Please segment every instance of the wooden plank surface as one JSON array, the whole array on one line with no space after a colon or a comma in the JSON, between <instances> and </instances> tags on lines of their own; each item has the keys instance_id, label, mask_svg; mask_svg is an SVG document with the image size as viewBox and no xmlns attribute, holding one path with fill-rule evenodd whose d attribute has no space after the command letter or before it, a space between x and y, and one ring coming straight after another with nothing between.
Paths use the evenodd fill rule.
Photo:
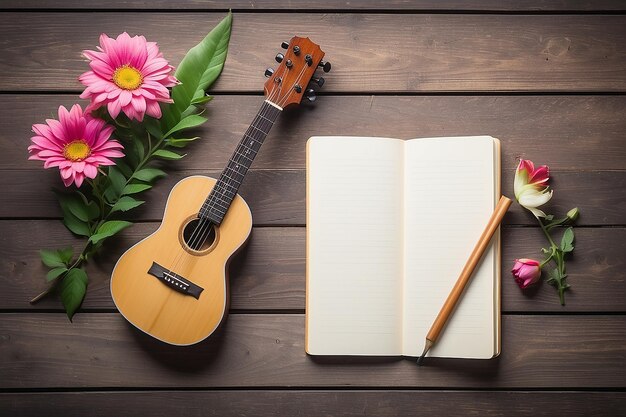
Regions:
<instances>
[{"instance_id":1,"label":"wooden plank surface","mask_svg":"<svg viewBox=\"0 0 626 417\"><path fill-rule=\"evenodd\" d=\"M563 215L576 205L580 207L582 214L578 223L582 225L626 225L626 202L619 190L626 188L626 171L552 171L551 183L556 191L549 204L550 210ZM255 225L305 225L305 170L260 170L252 169L247 176L239 192L251 207ZM0 189L4 190L4 204L0 205L0 218L59 218L61 213L51 188L62 186L58 172L36 169L0 171ZM142 220L161 220L167 196L173 185L185 176L203 174L216 177L220 171L175 171L157 184L145 197L147 202L130 216ZM526 225L537 225L534 217L515 203L505 217L505 224ZM502 192L512 197L514 170L505 170L502 175Z\"/></svg>"},{"instance_id":2,"label":"wooden plank surface","mask_svg":"<svg viewBox=\"0 0 626 417\"><path fill-rule=\"evenodd\" d=\"M78 314L70 324L63 313L55 314L2 314L0 322L0 357L5 358L0 364L0 387L9 389L88 387L293 387L390 387L503 388L617 388L626 385L626 316L562 316L558 315L504 316L502 323L502 353L496 360L448 360L432 358L418 369L414 361L399 358L309 357L304 350L304 316L276 314L231 314L221 331L204 342L187 348L165 345L138 331L116 313Z\"/></svg>"},{"instance_id":3,"label":"wooden plank surface","mask_svg":"<svg viewBox=\"0 0 626 417\"><path fill-rule=\"evenodd\" d=\"M0 415L248 415L482 415L486 416L623 415L626 408L626 294L623 249L626 238L626 141L626 47L626 3L613 0L428 1L280 1L276 0L82 1L5 0L0 6L0 38L4 41L0 83L0 123L0 268L0 358ZM562 212L577 204L583 212L577 232L577 252L567 266L572 287L565 308L559 305L553 288L544 284L523 295L507 272L515 257L537 257L543 238L530 216L516 205L503 226L502 356L492 361L432 360L418 370L411 361L392 358L312 358L304 354L305 156L304 143L312 134L417 137L489 134L502 139L503 192L512 195L513 168L520 157L551 165L555 196L550 206ZM45 286L37 248L78 244L57 220L60 213L49 187L59 184L57 174L25 161L31 124L55 115L58 104L73 105L82 87L75 78L87 68L79 51L95 47L99 33L139 32L156 41L174 65L230 8L235 11L231 48L224 73L214 87L217 99L207 107L211 123L196 132L204 139L190 148L190 157L168 168L173 174L157 186L135 218L140 221L89 268L91 283L82 311L70 325L54 297L32 307L26 301ZM271 65L281 42L292 33L308 36L322 45L334 67L316 104L287 112L272 132L241 192L252 208L256 226L250 243L232 266L232 314L217 336L186 350L160 344L129 326L114 309L108 287L109 272L121 251L157 227L169 188L181 177L192 174L218 174L261 102L262 70Z\"/></svg>"},{"instance_id":4,"label":"wooden plank surface","mask_svg":"<svg viewBox=\"0 0 626 417\"><path fill-rule=\"evenodd\" d=\"M512 12L557 11L561 12L578 11L617 11L626 9L624 3L618 0L562 0L558 1L540 0L485 0L481 1L469 0L419 0L415 1L395 0L378 1L374 0L361 0L356 2L348 0L290 0L288 4L290 8L286 10L284 1L274 0L251 1L247 0L216 0L212 1L200 0L178 0L174 2L167 0L154 0L147 2L140 0L109 0L105 2L93 0L66 0L52 3L45 0L3 0L0 9L34 9L64 10L77 9L114 10L218 10L222 11L227 9L256 11L261 10L270 10L286 12L295 12L305 10L350 10L350 12L364 10L409 11L501 11Z\"/></svg>"},{"instance_id":5,"label":"wooden plank surface","mask_svg":"<svg viewBox=\"0 0 626 417\"><path fill-rule=\"evenodd\" d=\"M381 417L404 416L436 416L457 417L475 415L486 417L550 417L564 415L570 417L602 417L623 415L626 393L620 392L528 391L506 391L488 392L482 391L348 390L335 391L301 390L290 391L278 390L264 390L242 391L221 390L219 391L98 392L11 393L0 395L0 413L7 416L34 417L59 415L65 417L103 417L123 415L149 415L155 417L170 417L175 414L193 417L217 416L224 417L246 416L265 417L281 415L302 417L339 416L353 417L368 415Z\"/></svg>"},{"instance_id":6,"label":"wooden plank surface","mask_svg":"<svg viewBox=\"0 0 626 417\"><path fill-rule=\"evenodd\" d=\"M568 264L569 281L573 288L567 295L566 307L559 304L554 288L546 284L522 293L516 285L509 272L515 258L524 257L540 257L539 248L544 245L543 236L538 229L518 228L505 228L503 232L502 285L502 308L505 313L512 312L624 312L626 295L626 260L623 256L623 243L626 239L626 228L582 228L577 230L576 255ZM248 246L235 260L231 270L231 308L237 310L293 310L304 311L305 283L305 228L293 228L255 228ZM60 311L61 305L58 297L50 297L33 306L27 301L46 288L45 277L46 270L39 258L38 249L73 246L79 251L80 241L73 238L58 221L24 221L17 223L10 221L0 221L0 271L0 287L5 289L0 300L0 310L35 310L40 309ZM124 250L156 229L157 223L136 224L125 232L97 258L99 262L90 264L88 269L90 281L88 294L82 307L84 311L97 310L115 311L110 295L109 278L114 264Z\"/></svg>"},{"instance_id":7,"label":"wooden plank surface","mask_svg":"<svg viewBox=\"0 0 626 417\"><path fill-rule=\"evenodd\" d=\"M624 115L626 96L566 96L542 95L533 96L322 96L314 103L287 112L280 117L253 164L254 169L303 169L305 165L305 142L311 135L342 135L408 138L489 134L500 139L502 144L502 167L514 169L520 157L547 164L554 170L601 170L626 168L626 119ZM184 161L171 164L170 169L222 169L263 101L261 97L218 95L207 107L209 122L194 132L201 140L189 146L189 154ZM32 135L31 125L56 116L58 105L69 107L78 100L77 95L5 94L0 101L0 114L12 114L0 120L0 169L19 169L39 167L41 162L26 162L26 148Z\"/></svg>"},{"instance_id":8,"label":"wooden plank surface","mask_svg":"<svg viewBox=\"0 0 626 417\"><path fill-rule=\"evenodd\" d=\"M224 71L215 85L214 91L262 91L262 80L258 78L271 63L283 39L293 33L308 36L323 47L334 70L323 90L329 92L388 92L531 91L626 91L626 49L622 47L626 29L626 15L563 15L397 14L310 14L236 13L229 52ZM203 33L217 23L225 13L142 13L140 20L135 13L103 13L98 16L98 24L94 26L90 13L55 13L52 19L48 13L6 12L0 15L0 39L10 39L10 47L5 48L0 66L0 91L81 91L76 77L88 68L80 54L82 49L94 49L101 31L113 35L125 31L144 34L148 39L158 41L167 58L176 65L186 51L200 40ZM163 29L166 24L176 28L165 36Z\"/></svg>"}]
</instances>

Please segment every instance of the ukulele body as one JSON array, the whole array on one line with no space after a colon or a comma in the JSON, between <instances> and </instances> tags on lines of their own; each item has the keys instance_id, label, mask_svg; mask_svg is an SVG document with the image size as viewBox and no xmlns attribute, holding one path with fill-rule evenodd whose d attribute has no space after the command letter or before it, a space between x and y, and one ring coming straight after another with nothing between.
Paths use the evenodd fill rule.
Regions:
<instances>
[{"instance_id":1,"label":"ukulele body","mask_svg":"<svg viewBox=\"0 0 626 417\"><path fill-rule=\"evenodd\" d=\"M122 315L137 328L162 341L174 345L189 345L202 341L214 332L227 314L229 301L228 274L228 265L234 254L246 243L252 228L252 216L248 206L241 196L236 195L220 225L216 227L214 240L196 251L191 249L185 242L185 229L188 233L196 227L188 223L197 217L198 210L216 183L215 179L203 176L190 176L175 184L168 198L162 223L157 231L132 247L124 253L115 266L111 278L111 291L114 303ZM158 274L164 270L172 273Z\"/></svg>"}]
</instances>

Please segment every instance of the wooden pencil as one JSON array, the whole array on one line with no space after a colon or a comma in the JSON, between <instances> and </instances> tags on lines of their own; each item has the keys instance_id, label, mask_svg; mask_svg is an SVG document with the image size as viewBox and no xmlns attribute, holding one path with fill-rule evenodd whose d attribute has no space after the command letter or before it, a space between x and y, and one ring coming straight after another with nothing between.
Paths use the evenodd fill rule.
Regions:
<instances>
[{"instance_id":1,"label":"wooden pencil","mask_svg":"<svg viewBox=\"0 0 626 417\"><path fill-rule=\"evenodd\" d=\"M439 336L452 313L472 275L476 267L485 251L493 235L498 228L502 220L512 201L505 196L501 196L490 219L460 274L460 275L433 323L426 337L425 346L423 353L416 361L419 366L427 353L436 342Z\"/></svg>"}]
</instances>

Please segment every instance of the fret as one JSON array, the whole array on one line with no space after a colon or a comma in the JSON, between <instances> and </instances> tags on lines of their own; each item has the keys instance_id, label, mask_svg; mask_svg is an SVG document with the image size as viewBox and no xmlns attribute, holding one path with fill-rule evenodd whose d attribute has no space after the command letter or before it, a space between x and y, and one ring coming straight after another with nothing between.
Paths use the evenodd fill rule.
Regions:
<instances>
[{"instance_id":1,"label":"fret","mask_svg":"<svg viewBox=\"0 0 626 417\"><path fill-rule=\"evenodd\" d=\"M243 166L247 168L248 168L245 161L240 161L233 159L238 156L244 156L238 153L235 153L229 160L229 165L230 165L234 164L236 169L238 169L239 166Z\"/></svg>"},{"instance_id":2,"label":"fret","mask_svg":"<svg viewBox=\"0 0 626 417\"><path fill-rule=\"evenodd\" d=\"M261 132L265 135L269 134L267 133L269 132L266 132L258 127L254 126L256 125L251 125L252 128L256 129L256 130Z\"/></svg>"},{"instance_id":3,"label":"fret","mask_svg":"<svg viewBox=\"0 0 626 417\"><path fill-rule=\"evenodd\" d=\"M221 205L224 209L228 209L228 205L229 201L233 196L234 198L234 194L230 196L227 196L218 192L219 193L211 193L203 205L204 206L208 206L206 207L216 204L221 204Z\"/></svg>"},{"instance_id":4,"label":"fret","mask_svg":"<svg viewBox=\"0 0 626 417\"><path fill-rule=\"evenodd\" d=\"M238 190L237 187L233 186L232 184L228 184L228 183L223 182L222 181L221 186L226 187L228 187L232 189L234 191L230 191L234 194L236 194L237 190ZM226 190L225 188L224 191Z\"/></svg>"},{"instance_id":5,"label":"fret","mask_svg":"<svg viewBox=\"0 0 626 417\"><path fill-rule=\"evenodd\" d=\"M269 122L271 123L269 124L273 125L274 122L271 120L259 114L258 117L264 119Z\"/></svg>"},{"instance_id":6,"label":"fret","mask_svg":"<svg viewBox=\"0 0 626 417\"><path fill-rule=\"evenodd\" d=\"M231 174L241 175L242 179L237 181L241 182L245 176L247 172L248 168L245 164L239 162L235 162L237 163L229 164L226 169L230 170Z\"/></svg>"},{"instance_id":7,"label":"fret","mask_svg":"<svg viewBox=\"0 0 626 417\"><path fill-rule=\"evenodd\" d=\"M208 200L210 200L209 204L221 204L223 208L228 209L230 201L233 199L236 193L230 192L230 195L226 195L224 192L220 191L219 192L211 194Z\"/></svg>"},{"instance_id":8,"label":"fret","mask_svg":"<svg viewBox=\"0 0 626 417\"><path fill-rule=\"evenodd\" d=\"M273 125L281 110L264 101L261 108L247 130L221 174L216 184L199 211L199 215L217 225L221 223L254 159L258 153L262 144Z\"/></svg>"},{"instance_id":9,"label":"fret","mask_svg":"<svg viewBox=\"0 0 626 417\"><path fill-rule=\"evenodd\" d=\"M262 143L252 136L251 136L246 133L245 135L244 133L244 139L250 139L252 140L242 141L241 144L245 147L256 153L258 152L262 144Z\"/></svg>"},{"instance_id":10,"label":"fret","mask_svg":"<svg viewBox=\"0 0 626 417\"><path fill-rule=\"evenodd\" d=\"M235 197L236 192L232 191L229 191L225 189L224 189L217 191L214 198L220 198L224 197L224 200L230 200ZM223 207L228 208L228 204Z\"/></svg>"},{"instance_id":11,"label":"fret","mask_svg":"<svg viewBox=\"0 0 626 417\"><path fill-rule=\"evenodd\" d=\"M244 175L234 170L229 166L228 165L225 169L224 173L222 175L227 178L234 181L239 182L240 184L244 177ZM230 174L233 175L237 175L241 177L239 178L235 178L225 173L227 171L225 170L230 170Z\"/></svg>"},{"instance_id":12,"label":"fret","mask_svg":"<svg viewBox=\"0 0 626 417\"><path fill-rule=\"evenodd\" d=\"M223 208L221 209L218 207L214 205L210 205L212 206L206 208L206 210L216 210L221 214L225 214L227 209L228 208Z\"/></svg>"},{"instance_id":13,"label":"fret","mask_svg":"<svg viewBox=\"0 0 626 417\"><path fill-rule=\"evenodd\" d=\"M246 159L251 163L254 160L250 158L244 154L240 153L237 153L237 156L240 156Z\"/></svg>"}]
</instances>

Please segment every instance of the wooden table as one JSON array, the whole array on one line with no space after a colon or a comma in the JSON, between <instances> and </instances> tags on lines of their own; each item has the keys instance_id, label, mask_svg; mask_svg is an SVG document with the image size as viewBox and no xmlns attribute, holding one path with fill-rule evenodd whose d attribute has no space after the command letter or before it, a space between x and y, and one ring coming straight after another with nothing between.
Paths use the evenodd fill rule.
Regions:
<instances>
[{"instance_id":1,"label":"wooden table","mask_svg":"<svg viewBox=\"0 0 626 417\"><path fill-rule=\"evenodd\" d=\"M626 259L624 251L626 236L626 96L626 6L622 1L435 1L267 1L133 0L86 1L5 0L1 6L0 119L0 254L0 415L38 416L211 415L219 416L424 415L626 415ZM578 204L581 210L574 259L568 264L572 288L562 308L552 287L545 284L524 296L508 274L514 257L537 256L544 239L529 214L514 205L503 228L502 355L492 361L432 360L419 370L412 361L393 359L312 358L304 353L305 140L313 134L366 135L405 137L487 134L500 138L503 145L503 192L512 196L512 178L518 157L551 166L555 193L551 207L562 213ZM58 104L73 105L82 89L75 77L87 69L79 51L94 48L101 32L115 35L125 30L156 41L173 64L223 17L228 6L236 13L226 68L211 92L217 97L208 106L210 121L184 161L171 164L172 174L155 188L135 217L138 223L90 267L89 293L80 312L70 324L54 297L31 307L27 301L46 286L37 249L78 243L59 222L60 213L50 188L60 184L58 174L26 161L31 125L55 114ZM295 33L309 36L323 47L334 67L316 104L291 111L276 124L241 191L252 209L255 225L252 239L233 267L231 314L222 332L199 345L184 349L164 346L132 329L115 310L107 287L112 264L124 249L156 228L171 184L190 173L218 174L260 105L264 69L271 65L281 42Z\"/></svg>"}]
</instances>

